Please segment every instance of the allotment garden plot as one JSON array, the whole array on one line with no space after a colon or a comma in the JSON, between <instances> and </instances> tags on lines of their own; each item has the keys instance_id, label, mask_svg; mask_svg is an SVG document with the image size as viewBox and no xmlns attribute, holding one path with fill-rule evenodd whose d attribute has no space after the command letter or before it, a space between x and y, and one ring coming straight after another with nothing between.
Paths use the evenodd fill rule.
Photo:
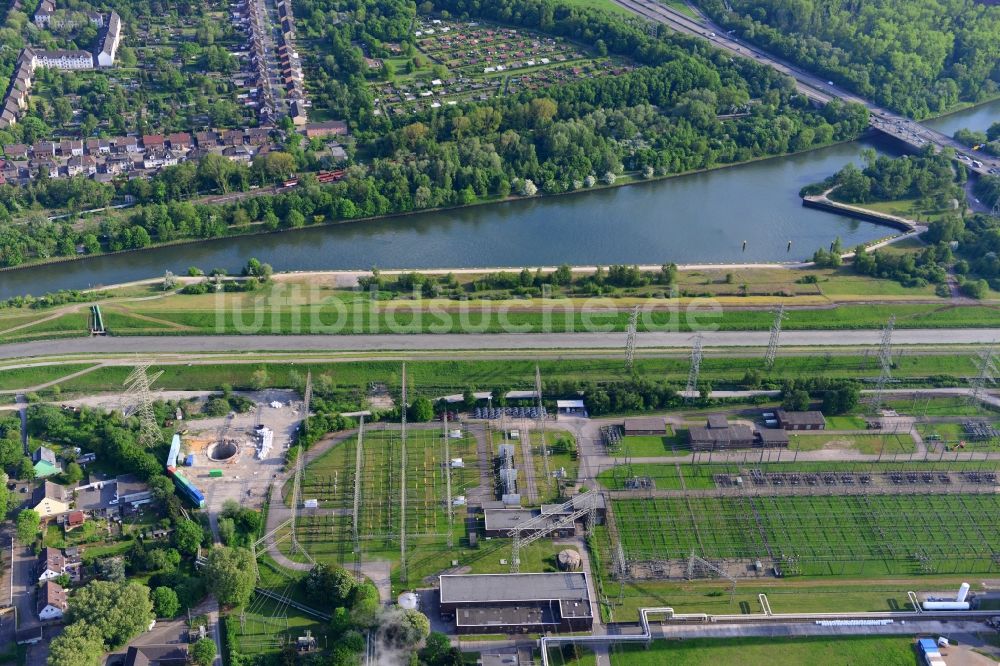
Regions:
<instances>
[{"instance_id":1,"label":"allotment garden plot","mask_svg":"<svg viewBox=\"0 0 1000 666\"><path fill-rule=\"evenodd\" d=\"M585 78L621 74L632 67L621 59L597 55L586 48L563 39L523 30L481 23L462 23L434 20L420 23L414 28L418 54L411 58L369 59L369 68L393 68L393 78L372 84L378 112L398 116L466 101L483 101L500 94L509 95Z\"/></svg>"},{"instance_id":2,"label":"allotment garden plot","mask_svg":"<svg viewBox=\"0 0 1000 666\"><path fill-rule=\"evenodd\" d=\"M306 467L302 484L302 500L317 500L317 508L302 509L298 530L299 543L317 560L349 565L355 562L354 517L355 480L359 480L358 513L358 545L360 558L398 560L400 553L402 481L402 443L399 430L370 430L366 429L363 439L360 474L356 476L357 440L353 438L338 445ZM453 508L451 535L456 545L464 534L466 507L454 501L480 482L476 439L463 430L463 438L448 438L449 458L462 458L462 466L452 466L445 456L445 439L440 429L412 429L408 432L406 450L406 540L411 567L422 573L422 567L445 568L440 553L447 547L449 531L447 475L450 470Z\"/></svg>"},{"instance_id":3,"label":"allotment garden plot","mask_svg":"<svg viewBox=\"0 0 1000 666\"><path fill-rule=\"evenodd\" d=\"M916 494L903 492L889 495L815 495L789 496L739 495L728 497L666 497L614 500L612 506L625 559L646 571L660 571L664 576L683 572L692 552L721 566L734 575L748 575L758 560L767 571L776 566L782 575L887 575L933 573L988 572L1000 569L1000 524L994 519L1000 509L1000 498L991 494Z\"/></svg>"}]
</instances>

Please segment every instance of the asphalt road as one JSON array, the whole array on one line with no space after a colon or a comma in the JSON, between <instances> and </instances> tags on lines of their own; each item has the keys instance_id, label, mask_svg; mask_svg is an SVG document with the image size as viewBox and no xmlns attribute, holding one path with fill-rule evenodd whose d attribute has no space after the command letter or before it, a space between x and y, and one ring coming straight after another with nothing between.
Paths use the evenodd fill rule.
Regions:
<instances>
[{"instance_id":1,"label":"asphalt road","mask_svg":"<svg viewBox=\"0 0 1000 666\"><path fill-rule=\"evenodd\" d=\"M243 352L271 351L276 352L344 351L349 352L395 351L512 350L524 349L577 350L625 349L625 332L610 333L467 334L301 335L220 336L100 337L25 342L0 346L0 359L79 354ZM893 345L950 345L989 344L1000 337L1000 328L975 329L897 329L893 335ZM781 334L781 346L786 347L855 347L878 346L881 336L881 330L812 330L786 331ZM701 333L704 347L767 347L769 331L706 331ZM695 335L689 332L638 333L636 340L636 348L691 348Z\"/></svg>"}]
</instances>

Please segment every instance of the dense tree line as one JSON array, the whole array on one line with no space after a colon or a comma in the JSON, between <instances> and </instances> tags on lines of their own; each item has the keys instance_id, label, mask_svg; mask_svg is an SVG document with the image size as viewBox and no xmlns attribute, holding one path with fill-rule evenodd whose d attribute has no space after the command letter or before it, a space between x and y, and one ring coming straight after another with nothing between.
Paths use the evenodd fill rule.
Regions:
<instances>
[{"instance_id":1,"label":"dense tree line","mask_svg":"<svg viewBox=\"0 0 1000 666\"><path fill-rule=\"evenodd\" d=\"M997 93L1000 76L1000 7L971 0L874 0L866 2L848 0L699 0L699 4L711 17L744 38L879 103L916 118L944 111L961 101L980 101Z\"/></svg>"},{"instance_id":2,"label":"dense tree line","mask_svg":"<svg viewBox=\"0 0 1000 666\"><path fill-rule=\"evenodd\" d=\"M836 200L851 203L865 203L881 201L892 201L909 198L922 199L933 208L946 208L953 199L964 201L964 193L961 186L966 180L965 168L956 166L949 154L934 152L933 148L929 147L917 155L906 155L896 158L878 154L872 149L863 150L864 169L850 163L831 177L820 183L808 186L802 190L802 194L816 194L834 187L830 196Z\"/></svg>"},{"instance_id":3,"label":"dense tree line","mask_svg":"<svg viewBox=\"0 0 1000 666\"><path fill-rule=\"evenodd\" d=\"M981 150L988 154L996 156L1000 155L1000 122L994 122L985 132L966 129L959 129L954 134L954 138L961 143L971 148Z\"/></svg>"}]
</instances>

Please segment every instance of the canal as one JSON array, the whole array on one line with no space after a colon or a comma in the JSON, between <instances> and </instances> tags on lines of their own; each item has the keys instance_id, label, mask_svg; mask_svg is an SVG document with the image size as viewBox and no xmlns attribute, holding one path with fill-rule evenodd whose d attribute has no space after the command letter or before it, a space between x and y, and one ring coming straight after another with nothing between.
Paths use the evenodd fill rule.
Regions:
<instances>
[{"instance_id":1,"label":"canal","mask_svg":"<svg viewBox=\"0 0 1000 666\"><path fill-rule=\"evenodd\" d=\"M248 237L221 239L134 253L100 257L0 273L0 297L117 283L160 275L169 270L182 275L189 266L235 272L253 255L280 271L336 269L528 266L561 264L778 262L802 260L839 237L846 248L891 234L891 229L829 213L802 208L798 194L801 187L824 178L858 157L866 146L892 152L894 147L882 142L856 141L801 154L676 178L573 195L529 200ZM999 101L928 123L949 134L959 127L984 129L1000 117Z\"/></svg>"}]
</instances>

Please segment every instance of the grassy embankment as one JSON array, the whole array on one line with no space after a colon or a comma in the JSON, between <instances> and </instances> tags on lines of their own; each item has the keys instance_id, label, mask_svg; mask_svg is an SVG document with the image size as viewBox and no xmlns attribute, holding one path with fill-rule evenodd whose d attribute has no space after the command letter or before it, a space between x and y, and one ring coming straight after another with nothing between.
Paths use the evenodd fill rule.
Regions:
<instances>
[{"instance_id":1,"label":"grassy embankment","mask_svg":"<svg viewBox=\"0 0 1000 666\"><path fill-rule=\"evenodd\" d=\"M550 299L520 297L508 290L472 288L482 275L460 274L455 276L464 299L428 298L384 290L373 295L336 285L334 276L282 275L257 292L190 295L162 291L159 284L108 289L93 298L101 303L107 329L113 335L273 334L339 334L393 332L499 332L513 326L517 331L627 330L629 310L637 304L649 311L640 318L640 330L687 330L717 327L726 330L768 330L773 318L768 308L779 302L789 307L785 329L815 329L879 328L894 313L899 328L987 327L1000 325L1000 311L991 300L980 304L956 304L934 295L932 286L908 288L893 281L854 275L849 268L829 269L736 268L681 271L673 288L655 284L627 289L604 287L599 292L584 283L554 290ZM47 308L13 307L0 310L0 342L87 335L89 319L86 303ZM710 310L705 298L713 299L719 310Z\"/></svg>"},{"instance_id":2,"label":"grassy embankment","mask_svg":"<svg viewBox=\"0 0 1000 666\"><path fill-rule=\"evenodd\" d=\"M535 367L539 367L545 382L558 380L603 383L641 378L653 381L667 381L679 387L686 381L689 363L682 353L669 357L636 359L632 373L626 371L619 359L570 358L565 360L517 358L458 361L408 360L407 369L415 394L434 398L472 388L486 391L498 386L528 389L533 387ZM391 386L399 386L400 362L374 360L312 361L307 357L257 355L240 363L216 359L194 365L182 359L166 359L155 368L164 372L153 387L162 390L217 390L226 384L239 389L253 388L255 372L264 369L268 386L278 388L297 387L308 370L338 391L364 396L369 382L384 382ZM898 358L893 373L898 388L942 383L963 386L976 371L971 357L952 354L908 355ZM778 357L773 370L764 377L764 382L780 382L786 379L810 379L818 376L867 380L874 371L861 355L816 355ZM88 394L119 390L132 366L107 364L38 392L42 398L58 395ZM760 367L760 359L754 355L730 357L706 355L701 367L701 381L710 383L714 389L743 388L744 373ZM33 387L56 379L76 373L87 365L72 361L64 365L39 365L9 370L0 365L0 386L9 391Z\"/></svg>"}]
</instances>

